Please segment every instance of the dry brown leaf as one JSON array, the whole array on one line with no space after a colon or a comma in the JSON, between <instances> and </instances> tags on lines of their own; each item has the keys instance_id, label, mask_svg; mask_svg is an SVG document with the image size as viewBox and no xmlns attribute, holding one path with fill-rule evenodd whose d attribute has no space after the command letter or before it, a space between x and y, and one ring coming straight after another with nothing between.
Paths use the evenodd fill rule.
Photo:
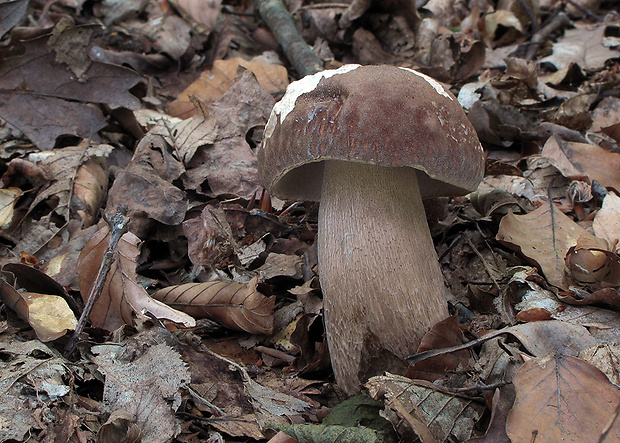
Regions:
<instances>
[{"instance_id":1,"label":"dry brown leaf","mask_svg":"<svg viewBox=\"0 0 620 443\"><path fill-rule=\"evenodd\" d=\"M219 60L215 61L211 70L205 72L170 104L168 108L171 116L187 118L193 115L197 111L191 101L197 100L205 104L213 103L222 97L228 90L234 82L239 65L253 73L261 87L270 94L277 95L283 93L288 84L288 74L285 67L259 58L252 61L243 60L240 56L229 60Z\"/></svg>"},{"instance_id":2,"label":"dry brown leaf","mask_svg":"<svg viewBox=\"0 0 620 443\"><path fill-rule=\"evenodd\" d=\"M167 225L177 225L183 221L187 207L186 193L172 183L184 172L183 166L173 154L173 149L160 135L148 133L139 143L135 151L131 162L115 181L110 190L106 210L110 213L115 213L120 205L126 205L130 211L130 230L141 235L148 229L149 219L153 219Z\"/></svg>"},{"instance_id":3,"label":"dry brown leaf","mask_svg":"<svg viewBox=\"0 0 620 443\"><path fill-rule=\"evenodd\" d=\"M465 350L456 352L443 354L432 357L409 367L405 375L410 378L415 379L421 379L433 382L444 377L447 371L453 371L459 369L463 370L468 367L469 352ZM454 316L451 316L434 325L429 332L426 333L419 346L417 352L422 352L427 350L444 348L461 345L463 341L462 333L459 327L458 318Z\"/></svg>"},{"instance_id":4,"label":"dry brown leaf","mask_svg":"<svg viewBox=\"0 0 620 443\"><path fill-rule=\"evenodd\" d=\"M574 356L550 355L525 362L515 377L516 399L507 421L507 432L512 442L584 442L588 441L605 442L617 441L620 434L620 423L617 419L620 403L620 392L599 369Z\"/></svg>"},{"instance_id":5,"label":"dry brown leaf","mask_svg":"<svg viewBox=\"0 0 620 443\"><path fill-rule=\"evenodd\" d=\"M610 152L596 145L564 141L556 137L550 137L545 144L543 148L542 155L548 159L554 166L560 170L565 177L586 176L593 180L596 180L604 186L620 189L620 154Z\"/></svg>"},{"instance_id":6,"label":"dry brown leaf","mask_svg":"<svg viewBox=\"0 0 620 443\"><path fill-rule=\"evenodd\" d=\"M56 56L64 53L64 48L48 47L48 36L22 42L25 51L15 51L15 56L4 59L0 71L0 85L2 100L0 108L0 115L21 130L42 150L53 148L57 136L71 134L86 138L92 137L106 125L106 120L98 107L88 103L106 103L112 108L123 106L132 109L140 107L139 101L127 91L140 81L140 76L132 70L119 66L90 61L87 54L89 38L86 32L80 42L73 40L73 46L78 48L89 63L80 79L67 66L66 59L59 63ZM88 27L76 27L77 33ZM70 54L72 59L76 58L75 51Z\"/></svg>"},{"instance_id":7,"label":"dry brown leaf","mask_svg":"<svg viewBox=\"0 0 620 443\"><path fill-rule=\"evenodd\" d=\"M140 240L129 231L121 237L117 248L114 252L116 259L112 265L101 296L96 302L90 315L92 325L112 332L124 324L133 325L134 321L134 315L140 315L146 311L163 321L169 321L181 324L187 327L195 326L195 320L186 314L175 310L164 304L150 297L144 288L136 282L136 260L139 254L139 246ZM109 244L110 230L108 224L103 222L101 228L93 236L85 246L78 260L78 273L82 298L86 302L94 285L105 252Z\"/></svg>"},{"instance_id":8,"label":"dry brown leaf","mask_svg":"<svg viewBox=\"0 0 620 443\"><path fill-rule=\"evenodd\" d=\"M14 213L14 208L15 204L22 194L22 191L18 188L10 188L6 189L0 189L0 229L6 229L10 226L13 219Z\"/></svg>"},{"instance_id":9,"label":"dry brown leaf","mask_svg":"<svg viewBox=\"0 0 620 443\"><path fill-rule=\"evenodd\" d=\"M596 238L565 215L551 202L546 202L542 206L534 211L524 215L516 215L511 212L501 220L497 236L497 240L517 251L521 252L540 266L548 282L557 287L567 289L565 278L565 257L571 247L577 244L580 238L589 239L592 244L597 244L600 249L606 249L607 245L604 240Z\"/></svg>"},{"instance_id":10,"label":"dry brown leaf","mask_svg":"<svg viewBox=\"0 0 620 443\"><path fill-rule=\"evenodd\" d=\"M204 2L203 0L171 0L170 3L174 5L176 10L180 13L182 17L190 23L198 25L201 34L207 35L214 29L220 9L221 0L212 0L208 2Z\"/></svg>"},{"instance_id":11,"label":"dry brown leaf","mask_svg":"<svg viewBox=\"0 0 620 443\"><path fill-rule=\"evenodd\" d=\"M161 301L196 318L208 318L218 322L230 329L249 332L255 334L271 334L273 330L273 315L275 300L275 296L267 297L257 291L258 278L254 277L247 285L234 282L217 281L202 283L191 283L162 289L153 294L153 298Z\"/></svg>"},{"instance_id":12,"label":"dry brown leaf","mask_svg":"<svg viewBox=\"0 0 620 443\"><path fill-rule=\"evenodd\" d=\"M616 385L620 385L620 346L613 344L599 344L599 345L582 350L578 356L578 357L593 365L603 372L608 377L610 381Z\"/></svg>"}]
</instances>

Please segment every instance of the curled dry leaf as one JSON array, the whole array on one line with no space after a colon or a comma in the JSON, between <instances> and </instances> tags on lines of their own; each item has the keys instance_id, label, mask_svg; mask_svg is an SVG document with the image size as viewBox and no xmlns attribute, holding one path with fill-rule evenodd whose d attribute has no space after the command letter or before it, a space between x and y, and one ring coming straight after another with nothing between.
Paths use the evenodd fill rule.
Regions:
<instances>
[{"instance_id":1,"label":"curled dry leaf","mask_svg":"<svg viewBox=\"0 0 620 443\"><path fill-rule=\"evenodd\" d=\"M138 247L140 240L130 231L121 237L117 249L114 253L116 258L111 267L101 296L96 302L90 315L93 326L112 331L125 324L133 325L133 315L140 315L142 311L146 311L163 321L169 321L181 324L187 327L195 326L195 320L186 314L178 311L150 297L144 288L136 282L136 260L139 253ZM108 246L110 234L110 227L106 224L102 224L101 228L93 236L85 246L78 260L78 274L82 298L86 302L95 283L104 254Z\"/></svg>"},{"instance_id":2,"label":"curled dry leaf","mask_svg":"<svg viewBox=\"0 0 620 443\"><path fill-rule=\"evenodd\" d=\"M571 283L593 289L604 287L616 286L620 284L620 257L612 252L595 247L590 247L587 242L580 238L575 246L571 247L567 253L565 260L566 266L572 279Z\"/></svg>"},{"instance_id":3,"label":"curled dry leaf","mask_svg":"<svg viewBox=\"0 0 620 443\"><path fill-rule=\"evenodd\" d=\"M266 297L257 290L258 277L256 277L246 284L232 282L218 281L202 283L192 283L161 289L152 295L156 299L197 318L207 318L219 322L229 329L244 331L255 334L271 334L273 329L275 297Z\"/></svg>"},{"instance_id":4,"label":"curled dry leaf","mask_svg":"<svg viewBox=\"0 0 620 443\"><path fill-rule=\"evenodd\" d=\"M30 324L39 339L43 342L51 341L63 336L69 330L74 330L77 323L75 316L64 298L58 295L29 292L20 292L6 280L12 281L17 285L14 274L4 269L0 281L0 299L10 308L17 313L19 317Z\"/></svg>"},{"instance_id":5,"label":"curled dry leaf","mask_svg":"<svg viewBox=\"0 0 620 443\"><path fill-rule=\"evenodd\" d=\"M599 249L607 249L606 241L595 237L566 216L552 202L547 202L534 211L524 215L515 215L511 212L501 220L497 236L497 240L520 252L537 263L541 268L548 282L557 287L568 289L564 277L565 264L564 260L570 248L576 244L580 238L587 239L593 245L598 245Z\"/></svg>"},{"instance_id":6,"label":"curled dry leaf","mask_svg":"<svg viewBox=\"0 0 620 443\"><path fill-rule=\"evenodd\" d=\"M620 422L616 419L620 405L620 391L610 383L606 376L599 369L576 357L555 354L533 359L524 364L515 377L516 399L507 421L507 432L512 442L557 442L617 441L620 430Z\"/></svg>"},{"instance_id":7,"label":"curled dry leaf","mask_svg":"<svg viewBox=\"0 0 620 443\"><path fill-rule=\"evenodd\" d=\"M73 187L74 194L77 200L77 212L82 220L85 228L91 226L95 220L104 198L107 190L108 180L108 174L100 164L90 157L78 168Z\"/></svg>"}]
</instances>

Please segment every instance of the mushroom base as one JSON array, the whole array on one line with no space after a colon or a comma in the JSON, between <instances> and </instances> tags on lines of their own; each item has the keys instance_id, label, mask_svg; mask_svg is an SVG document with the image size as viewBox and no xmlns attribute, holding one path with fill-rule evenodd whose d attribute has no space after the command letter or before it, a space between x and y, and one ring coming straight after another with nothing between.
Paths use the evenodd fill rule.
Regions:
<instances>
[{"instance_id":1,"label":"mushroom base","mask_svg":"<svg viewBox=\"0 0 620 443\"><path fill-rule=\"evenodd\" d=\"M437 322L448 316L444 282L430 234L419 190L415 170L411 168L391 168L351 162L326 161L319 217L318 245L319 271L324 300L325 325L331 360L337 383L348 395L360 390L360 385L370 377L388 371L401 371L406 367L405 358L415 353L424 334Z\"/></svg>"}]
</instances>

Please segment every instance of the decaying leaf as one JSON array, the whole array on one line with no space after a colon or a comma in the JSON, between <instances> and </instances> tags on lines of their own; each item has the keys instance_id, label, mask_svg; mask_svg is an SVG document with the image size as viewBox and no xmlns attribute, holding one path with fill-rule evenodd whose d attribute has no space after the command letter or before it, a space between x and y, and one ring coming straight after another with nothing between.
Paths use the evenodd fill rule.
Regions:
<instances>
[{"instance_id":1,"label":"decaying leaf","mask_svg":"<svg viewBox=\"0 0 620 443\"><path fill-rule=\"evenodd\" d=\"M383 400L386 405L387 417L398 431L399 435L408 437L407 441L413 441L417 435L424 441L445 441L451 439L458 441L465 441L471 437L475 425L480 418L484 409L483 405L466 398L448 394L438 391L431 383L424 381L414 381L408 378L391 374L373 377L365 385L371 397L376 400Z\"/></svg>"},{"instance_id":2,"label":"decaying leaf","mask_svg":"<svg viewBox=\"0 0 620 443\"><path fill-rule=\"evenodd\" d=\"M120 205L129 206L131 219L130 226L131 231L140 234L146 231L150 218L168 225L176 225L181 223L185 215L187 204L185 192L172 184L183 173L184 168L177 158L172 153L173 149L161 136L154 134L147 134L140 142L135 151L131 162L115 181L109 192L109 196L106 209L111 213L115 213Z\"/></svg>"},{"instance_id":3,"label":"decaying leaf","mask_svg":"<svg viewBox=\"0 0 620 443\"><path fill-rule=\"evenodd\" d=\"M620 403L620 392L600 370L578 358L556 354L530 360L524 364L515 377L516 399L507 421L507 432L512 442L528 442L532 441L551 442L559 441L572 442L583 442L587 441L608 442L617 441L620 435L620 424L617 419Z\"/></svg>"},{"instance_id":4,"label":"decaying leaf","mask_svg":"<svg viewBox=\"0 0 620 443\"><path fill-rule=\"evenodd\" d=\"M196 318L208 318L218 322L230 329L244 331L255 334L271 334L273 330L273 316L275 296L267 297L257 291L258 278L254 277L251 281L246 284L222 281L201 283L191 283L162 289L151 295L156 299L190 315Z\"/></svg>"},{"instance_id":5,"label":"decaying leaf","mask_svg":"<svg viewBox=\"0 0 620 443\"><path fill-rule=\"evenodd\" d=\"M103 345L93 350L100 355L93 359L105 376L104 401L115 413L100 430L100 438L110 434L120 436L116 441L127 441L126 436L138 433L140 441L159 442L168 442L178 434L180 427L176 421L173 413L181 403L179 389L189 383L190 375L185 364L178 353L164 343L150 347L136 358L132 353L124 354L125 346Z\"/></svg>"},{"instance_id":6,"label":"decaying leaf","mask_svg":"<svg viewBox=\"0 0 620 443\"><path fill-rule=\"evenodd\" d=\"M567 289L564 275L565 265L564 260L571 246L575 246L580 238L588 239L593 244L598 244L600 249L607 249L606 241L595 237L566 216L552 202L546 202L543 206L530 213L523 215L515 215L511 212L501 220L497 236L497 240L521 252L540 266L548 282L554 286Z\"/></svg>"},{"instance_id":7,"label":"decaying leaf","mask_svg":"<svg viewBox=\"0 0 620 443\"><path fill-rule=\"evenodd\" d=\"M191 317L168 306L150 297L144 288L136 282L136 260L139 254L139 246L140 240L129 231L122 236L115 253L116 259L112 265L101 296L96 302L90 315L93 326L112 331L125 324L132 325L134 321L134 316L142 315L142 311L146 311L163 321L170 321L190 327L195 325L195 320ZM110 234L110 229L106 222L100 228L83 248L78 261L78 273L80 285L80 291L85 302L91 294L91 290L95 283L104 254L108 246Z\"/></svg>"},{"instance_id":8,"label":"decaying leaf","mask_svg":"<svg viewBox=\"0 0 620 443\"><path fill-rule=\"evenodd\" d=\"M577 244L568 250L565 260L567 270L574 283L593 289L604 287L616 286L620 284L620 257L615 253L598 248L600 243L593 246L590 242L582 237L578 239Z\"/></svg>"}]
</instances>

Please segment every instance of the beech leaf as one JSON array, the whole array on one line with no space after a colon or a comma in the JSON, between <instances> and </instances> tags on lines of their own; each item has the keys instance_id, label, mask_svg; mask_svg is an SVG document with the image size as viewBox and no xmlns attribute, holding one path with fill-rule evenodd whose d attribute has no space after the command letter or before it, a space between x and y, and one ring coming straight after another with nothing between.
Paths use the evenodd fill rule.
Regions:
<instances>
[{"instance_id":1,"label":"beech leaf","mask_svg":"<svg viewBox=\"0 0 620 443\"><path fill-rule=\"evenodd\" d=\"M547 202L534 211L524 215L516 215L511 212L501 220L497 236L497 240L520 252L537 263L541 268L548 282L557 287L567 289L565 281L565 257L571 247L577 244L580 238L588 239L593 244L597 244L600 249L607 249L606 241L595 237L566 216L552 202Z\"/></svg>"},{"instance_id":2,"label":"beech leaf","mask_svg":"<svg viewBox=\"0 0 620 443\"><path fill-rule=\"evenodd\" d=\"M603 372L583 360L575 357L556 354L530 360L523 365L515 377L516 399L507 421L507 432L512 442L558 442L616 441L620 431L620 422L616 419L620 405L620 391L611 384Z\"/></svg>"},{"instance_id":3,"label":"beech leaf","mask_svg":"<svg viewBox=\"0 0 620 443\"><path fill-rule=\"evenodd\" d=\"M178 311L150 297L144 288L137 283L136 260L139 254L138 246L140 241L133 233L127 232L121 238L115 252L116 258L111 267L101 296L96 302L90 315L93 326L111 331L115 330L124 324L133 325L134 321L134 315L140 315L144 309L162 321L167 320L192 328L195 324L195 320L186 314ZM110 234L110 229L108 225L102 223L102 227L93 236L85 246L78 260L78 274L82 298L86 302L95 283L104 254L108 246Z\"/></svg>"},{"instance_id":4,"label":"beech leaf","mask_svg":"<svg viewBox=\"0 0 620 443\"><path fill-rule=\"evenodd\" d=\"M230 329L249 332L255 334L271 334L273 329L275 297L266 297L257 290L258 277L254 277L249 283L243 284L235 282L217 281L202 283L192 283L164 288L154 293L152 297L197 318L208 318L218 322Z\"/></svg>"}]
</instances>

